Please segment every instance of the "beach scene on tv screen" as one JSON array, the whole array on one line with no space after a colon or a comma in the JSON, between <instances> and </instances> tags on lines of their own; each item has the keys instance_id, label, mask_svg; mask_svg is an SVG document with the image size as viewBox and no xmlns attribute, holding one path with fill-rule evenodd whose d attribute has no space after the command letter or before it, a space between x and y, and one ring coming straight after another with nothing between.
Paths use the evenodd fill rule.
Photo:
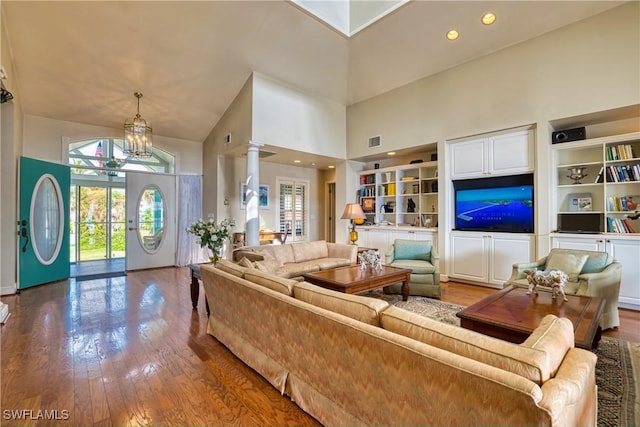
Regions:
<instances>
[{"instance_id":1,"label":"beach scene on tv screen","mask_svg":"<svg viewBox=\"0 0 640 427\"><path fill-rule=\"evenodd\" d=\"M462 230L493 230L529 232L533 232L533 188L529 186L474 189L459 190L456 193L456 228Z\"/></svg>"}]
</instances>

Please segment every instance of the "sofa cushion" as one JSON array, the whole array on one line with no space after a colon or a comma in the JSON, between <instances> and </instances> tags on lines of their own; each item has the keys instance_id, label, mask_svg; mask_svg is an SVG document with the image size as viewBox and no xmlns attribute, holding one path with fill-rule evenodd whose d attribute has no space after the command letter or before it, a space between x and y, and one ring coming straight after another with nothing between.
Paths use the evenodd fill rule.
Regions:
<instances>
[{"instance_id":1,"label":"sofa cushion","mask_svg":"<svg viewBox=\"0 0 640 427\"><path fill-rule=\"evenodd\" d=\"M410 269L415 274L431 274L435 273L435 267L428 261L423 260L419 259L398 259L393 261L390 265L394 267Z\"/></svg>"},{"instance_id":2,"label":"sofa cushion","mask_svg":"<svg viewBox=\"0 0 640 427\"><path fill-rule=\"evenodd\" d=\"M328 257L328 250L326 242L327 241L322 240L316 241L296 243L289 245L293 250L294 260L297 263L305 261Z\"/></svg>"},{"instance_id":3,"label":"sofa cushion","mask_svg":"<svg viewBox=\"0 0 640 427\"><path fill-rule=\"evenodd\" d=\"M542 326L539 335L550 335L546 340L539 339L534 342L544 341L544 344L538 344L539 348L534 345L519 345L483 335L479 333L444 323L412 313L397 307L392 306L380 314L381 326L385 329L422 342L522 376L541 385L553 376L567 351L573 346L573 339L570 345L565 341L566 323L549 321ZM564 329L558 333L557 328ZM569 325L572 337L573 330Z\"/></svg>"},{"instance_id":4,"label":"sofa cushion","mask_svg":"<svg viewBox=\"0 0 640 427\"><path fill-rule=\"evenodd\" d=\"M255 252L262 256L262 260L254 262L254 266L261 271L268 273L276 273L279 268L281 267L282 263L280 260L271 255L271 253L267 251L259 251Z\"/></svg>"},{"instance_id":5,"label":"sofa cushion","mask_svg":"<svg viewBox=\"0 0 640 427\"><path fill-rule=\"evenodd\" d=\"M587 254L578 254L555 251L552 251L549 256L545 267L545 271L556 270L562 271L568 275L569 281L574 282L578 281L578 277L583 267L587 260L588 256Z\"/></svg>"},{"instance_id":6,"label":"sofa cushion","mask_svg":"<svg viewBox=\"0 0 640 427\"><path fill-rule=\"evenodd\" d=\"M430 261L431 257L431 251L432 247L431 244L424 241L418 241L402 239L396 239L394 242L394 260L412 260L416 259L421 260Z\"/></svg>"},{"instance_id":7,"label":"sofa cushion","mask_svg":"<svg viewBox=\"0 0 640 427\"><path fill-rule=\"evenodd\" d=\"M279 261L281 265L288 263L296 262L294 255L293 245L289 244L290 245L268 245L268 249L264 249L270 251L270 254Z\"/></svg>"},{"instance_id":8,"label":"sofa cushion","mask_svg":"<svg viewBox=\"0 0 640 427\"><path fill-rule=\"evenodd\" d=\"M221 259L216 262L215 267L221 270L234 275L238 277L242 278L247 268L239 265L229 260L225 259Z\"/></svg>"},{"instance_id":9,"label":"sofa cushion","mask_svg":"<svg viewBox=\"0 0 640 427\"><path fill-rule=\"evenodd\" d=\"M293 288L294 284L298 283L297 281L280 277L254 269L248 269L244 275L245 279L252 282L289 296L293 296Z\"/></svg>"},{"instance_id":10,"label":"sofa cushion","mask_svg":"<svg viewBox=\"0 0 640 427\"><path fill-rule=\"evenodd\" d=\"M297 282L293 290L293 294L295 298L308 303L346 316L365 323L376 326L380 325L379 318L379 314L389 307L388 303L379 299L347 294L342 293L330 290L305 282Z\"/></svg>"},{"instance_id":11,"label":"sofa cushion","mask_svg":"<svg viewBox=\"0 0 640 427\"><path fill-rule=\"evenodd\" d=\"M318 263L313 261L308 262L294 263L290 263L280 266L277 271L276 274L282 277L292 278L295 277L300 276L305 273L319 271L320 269Z\"/></svg>"},{"instance_id":12,"label":"sofa cushion","mask_svg":"<svg viewBox=\"0 0 640 427\"><path fill-rule=\"evenodd\" d=\"M345 266L349 266L351 263L349 259L341 258L324 258L326 259L317 260L317 264L320 270L324 270L329 269Z\"/></svg>"}]
</instances>

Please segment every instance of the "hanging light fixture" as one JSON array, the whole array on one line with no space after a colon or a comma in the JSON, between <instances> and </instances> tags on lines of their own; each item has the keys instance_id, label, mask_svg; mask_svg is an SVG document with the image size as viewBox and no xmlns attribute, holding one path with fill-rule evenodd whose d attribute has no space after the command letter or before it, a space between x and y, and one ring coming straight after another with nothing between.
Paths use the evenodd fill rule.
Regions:
<instances>
[{"instance_id":1,"label":"hanging light fixture","mask_svg":"<svg viewBox=\"0 0 640 427\"><path fill-rule=\"evenodd\" d=\"M135 92L134 95L138 100L137 109L137 113L134 118L125 120L124 127L124 154L136 157L152 157L152 129L150 124L140 116L139 110L140 104L140 98L144 95L139 92Z\"/></svg>"}]
</instances>

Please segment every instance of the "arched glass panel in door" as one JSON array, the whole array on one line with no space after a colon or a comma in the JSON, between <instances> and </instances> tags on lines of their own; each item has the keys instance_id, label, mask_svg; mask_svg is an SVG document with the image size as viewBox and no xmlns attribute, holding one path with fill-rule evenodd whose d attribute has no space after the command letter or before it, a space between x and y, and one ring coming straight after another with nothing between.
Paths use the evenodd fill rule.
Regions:
<instances>
[{"instance_id":1,"label":"arched glass panel in door","mask_svg":"<svg viewBox=\"0 0 640 427\"><path fill-rule=\"evenodd\" d=\"M64 228L64 206L60 187L56 179L51 174L43 174L36 184L32 195L30 208L31 228L30 233L35 256L42 265L49 265L55 261L59 253L62 244Z\"/></svg>"},{"instance_id":2,"label":"arched glass panel in door","mask_svg":"<svg viewBox=\"0 0 640 427\"><path fill-rule=\"evenodd\" d=\"M165 229L165 220L166 216L164 196L158 187L154 185L150 185L145 188L140 197L138 205L138 236L141 245L146 252L151 253L155 253L161 247Z\"/></svg>"}]
</instances>

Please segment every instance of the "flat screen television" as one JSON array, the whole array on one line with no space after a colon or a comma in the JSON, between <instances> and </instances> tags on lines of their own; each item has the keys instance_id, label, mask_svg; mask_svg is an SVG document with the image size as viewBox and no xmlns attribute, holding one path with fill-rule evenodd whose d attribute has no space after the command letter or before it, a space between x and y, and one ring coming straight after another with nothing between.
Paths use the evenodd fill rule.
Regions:
<instances>
[{"instance_id":1,"label":"flat screen television","mask_svg":"<svg viewBox=\"0 0 640 427\"><path fill-rule=\"evenodd\" d=\"M454 180L453 184L455 196L455 229L465 231L484 231L522 233L534 233L534 195L533 174L518 175L462 180Z\"/></svg>"}]
</instances>

